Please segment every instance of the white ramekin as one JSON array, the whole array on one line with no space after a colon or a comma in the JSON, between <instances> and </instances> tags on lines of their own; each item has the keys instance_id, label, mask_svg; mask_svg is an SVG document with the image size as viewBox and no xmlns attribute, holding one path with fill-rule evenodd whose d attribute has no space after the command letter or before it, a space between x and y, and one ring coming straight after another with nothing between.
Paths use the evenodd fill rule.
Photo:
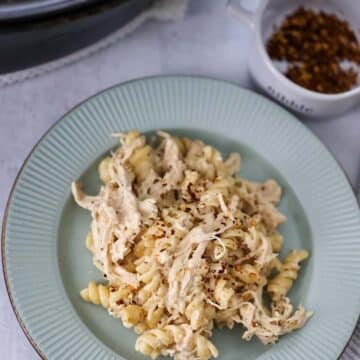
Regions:
<instances>
[{"instance_id":1,"label":"white ramekin","mask_svg":"<svg viewBox=\"0 0 360 360\"><path fill-rule=\"evenodd\" d=\"M248 62L250 71L257 84L274 99L291 109L304 115L315 117L327 117L337 115L344 112L356 104L360 102L360 86L346 92L337 94L323 94L308 90L296 84L285 77L274 65L268 55L264 45L264 40L269 34L274 24L278 22L280 14L286 13L290 10L289 3L292 8L301 5L306 5L306 1L270 0L263 0L256 10L250 11L243 7L241 0L229 0L228 5L231 13L248 25L252 32L252 40L248 55ZM350 20L360 8L356 9L351 6L355 1L342 0L341 3L342 8L339 13L342 15L350 13ZM336 0L329 0L323 1L319 0L315 4L326 10L333 12L337 12L337 8ZM316 2L310 1L310 6ZM265 28L264 23L267 23Z\"/></svg>"}]
</instances>

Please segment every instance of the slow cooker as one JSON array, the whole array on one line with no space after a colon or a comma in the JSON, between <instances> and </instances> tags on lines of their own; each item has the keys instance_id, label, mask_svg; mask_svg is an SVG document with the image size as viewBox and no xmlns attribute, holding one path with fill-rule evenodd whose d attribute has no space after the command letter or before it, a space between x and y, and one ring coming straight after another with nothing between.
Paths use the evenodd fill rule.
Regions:
<instances>
[{"instance_id":1,"label":"slow cooker","mask_svg":"<svg viewBox=\"0 0 360 360\"><path fill-rule=\"evenodd\" d=\"M41 64L69 54L99 40L123 26L149 7L154 0L0 0L0 74L6 73Z\"/></svg>"}]
</instances>

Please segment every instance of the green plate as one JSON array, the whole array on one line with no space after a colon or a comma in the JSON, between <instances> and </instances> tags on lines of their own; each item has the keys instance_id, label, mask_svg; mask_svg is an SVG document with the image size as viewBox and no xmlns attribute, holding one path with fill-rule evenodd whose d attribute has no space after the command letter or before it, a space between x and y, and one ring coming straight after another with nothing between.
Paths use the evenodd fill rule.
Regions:
<instances>
[{"instance_id":1,"label":"green plate","mask_svg":"<svg viewBox=\"0 0 360 360\"><path fill-rule=\"evenodd\" d=\"M294 303L302 303L315 314L304 328L281 338L276 346L263 346L257 341L246 342L241 339L242 329L216 330L213 339L220 352L220 359L233 360L276 359L336 359L348 341L357 320L360 307L360 226L359 209L350 186L338 165L320 142L290 114L275 104L258 95L225 82L201 78L181 77L161 77L134 81L110 89L82 103L62 118L41 140L34 149L21 170L11 194L4 221L2 243L4 272L10 298L18 318L31 342L44 359L123 359L140 360L145 358L134 351L135 335L132 330L123 328L120 321L113 319L102 308L82 302L78 292L92 279L101 279L101 274L94 268L84 240L90 224L90 214L76 206L70 194L71 181L80 177L86 191L96 193L100 184L96 171L99 161L117 143L109 134L136 128L147 133L160 129L201 139L220 148L222 152L239 151L243 157L241 175L253 180L276 179L285 190L280 207L289 219L280 229L286 239L284 251L296 247L307 248L311 254L310 260L305 263L300 276L290 294Z\"/></svg>"}]
</instances>

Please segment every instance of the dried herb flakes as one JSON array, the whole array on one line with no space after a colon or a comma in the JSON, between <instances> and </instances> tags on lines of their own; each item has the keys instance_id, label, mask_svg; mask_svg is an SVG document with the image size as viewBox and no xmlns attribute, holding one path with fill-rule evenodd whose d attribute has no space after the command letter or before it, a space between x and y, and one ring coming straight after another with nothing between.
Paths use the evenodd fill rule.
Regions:
<instances>
[{"instance_id":1,"label":"dried herb flakes","mask_svg":"<svg viewBox=\"0 0 360 360\"><path fill-rule=\"evenodd\" d=\"M323 93L339 93L349 90L357 84L357 72L353 64L360 64L360 47L357 37L347 21L340 19L337 15L300 7L285 18L280 27L274 31L267 43L267 51L272 60L287 61L289 65L285 73L288 78L299 85L310 90ZM343 64L347 63L346 68Z\"/></svg>"}]
</instances>

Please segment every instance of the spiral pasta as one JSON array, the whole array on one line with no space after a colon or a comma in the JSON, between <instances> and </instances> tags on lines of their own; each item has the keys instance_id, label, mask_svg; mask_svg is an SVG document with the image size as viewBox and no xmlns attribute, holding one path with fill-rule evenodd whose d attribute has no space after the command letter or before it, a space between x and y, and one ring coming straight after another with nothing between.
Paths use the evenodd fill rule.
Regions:
<instances>
[{"instance_id":1,"label":"spiral pasta","mask_svg":"<svg viewBox=\"0 0 360 360\"><path fill-rule=\"evenodd\" d=\"M97 284L94 282L89 282L88 287L82 290L80 294L84 301L89 302L90 302L97 305L101 305L105 308L109 308L109 291L107 287L101 284Z\"/></svg>"},{"instance_id":2,"label":"spiral pasta","mask_svg":"<svg viewBox=\"0 0 360 360\"><path fill-rule=\"evenodd\" d=\"M139 259L142 261L137 262L136 270L138 274L138 278L144 285L138 293L137 296L140 304L144 304L159 288L161 284L161 276L154 263L151 262L150 259L146 260L147 259Z\"/></svg>"},{"instance_id":3,"label":"spiral pasta","mask_svg":"<svg viewBox=\"0 0 360 360\"><path fill-rule=\"evenodd\" d=\"M145 178L151 169L152 167L150 156L151 151L151 147L147 145L143 145L145 146L136 149L129 159L129 162L132 167L135 174L139 179L140 181L145 179Z\"/></svg>"},{"instance_id":4,"label":"spiral pasta","mask_svg":"<svg viewBox=\"0 0 360 360\"><path fill-rule=\"evenodd\" d=\"M278 301L288 293L298 275L300 268L300 262L308 258L309 254L306 250L292 250L285 258L280 271L277 275L270 280L267 286L267 291L271 297L273 301Z\"/></svg>"},{"instance_id":5,"label":"spiral pasta","mask_svg":"<svg viewBox=\"0 0 360 360\"><path fill-rule=\"evenodd\" d=\"M279 253L282 247L283 241L283 236L280 234L276 232L274 232L274 233L270 235L270 239L273 251L276 253Z\"/></svg>"},{"instance_id":6,"label":"spiral pasta","mask_svg":"<svg viewBox=\"0 0 360 360\"><path fill-rule=\"evenodd\" d=\"M138 336L135 346L136 350L154 359L162 355L172 357L176 360L207 360L218 356L218 350L209 339L215 325L233 328L236 323L244 326L243 339L248 340L255 336L265 344L276 342L280 336L303 326L311 314L301 306L294 310L287 295L300 270L300 264L309 254L304 250L293 250L282 262L278 257L284 240L276 228L286 219L275 206L281 198L281 187L273 180L257 183L237 176L241 161L239 154L233 152L225 160L217 149L198 140L173 136L159 131L160 141L147 144L145 137L135 130L125 134L115 134L123 145L101 162L98 169L103 184L97 196L85 195L77 183L72 184L73 195L78 204L92 213L91 229L86 238L86 246L92 255L94 264L104 275L107 285L90 282L80 294L84 301L102 306L114 317L121 320L125 327L134 329ZM273 301L267 306L263 294L266 290Z\"/></svg>"},{"instance_id":7,"label":"spiral pasta","mask_svg":"<svg viewBox=\"0 0 360 360\"><path fill-rule=\"evenodd\" d=\"M93 237L91 232L90 231L87 235L86 240L86 246L88 250L92 252L93 250Z\"/></svg>"},{"instance_id":8,"label":"spiral pasta","mask_svg":"<svg viewBox=\"0 0 360 360\"><path fill-rule=\"evenodd\" d=\"M214 345L204 336L197 334L191 338L188 337L189 331L184 327L171 325L160 329L149 330L144 333L137 339L135 347L137 351L150 356L154 359L160 355L168 355L173 352L167 349L173 344L178 344L178 348L181 347L185 349L182 355L177 355L177 358L185 360L192 356L197 359L202 360L207 360L213 357L218 357L218 351ZM174 353L178 352L175 348Z\"/></svg>"},{"instance_id":9,"label":"spiral pasta","mask_svg":"<svg viewBox=\"0 0 360 360\"><path fill-rule=\"evenodd\" d=\"M185 309L185 315L189 322L192 329L197 330L203 326L208 322L212 320L209 316L210 315L206 310L206 306L204 296L201 294L196 294L192 300L188 304Z\"/></svg>"},{"instance_id":10,"label":"spiral pasta","mask_svg":"<svg viewBox=\"0 0 360 360\"><path fill-rule=\"evenodd\" d=\"M165 356L166 354L165 350L174 342L174 338L172 336L170 332L165 329L153 329L147 331L140 336L138 338L135 345L135 349L145 355L149 355L152 359L156 359L162 352Z\"/></svg>"},{"instance_id":11,"label":"spiral pasta","mask_svg":"<svg viewBox=\"0 0 360 360\"><path fill-rule=\"evenodd\" d=\"M209 341L206 337L199 335L196 338L196 351L197 357L201 360L207 360L211 358L211 357L215 357L215 359L218 355L218 351L211 341Z\"/></svg>"},{"instance_id":12,"label":"spiral pasta","mask_svg":"<svg viewBox=\"0 0 360 360\"><path fill-rule=\"evenodd\" d=\"M111 157L105 157L100 163L98 168L99 176L103 183L107 183L108 182L111 180L111 176L109 171L109 167L111 163Z\"/></svg>"},{"instance_id":13,"label":"spiral pasta","mask_svg":"<svg viewBox=\"0 0 360 360\"><path fill-rule=\"evenodd\" d=\"M142 307L138 305L136 305L130 304L123 307L120 311L120 317L122 321L124 326L128 328L136 325L143 321L144 317L144 311Z\"/></svg>"},{"instance_id":14,"label":"spiral pasta","mask_svg":"<svg viewBox=\"0 0 360 360\"><path fill-rule=\"evenodd\" d=\"M133 303L135 289L131 286L123 284L121 284L117 287L111 287L109 294L109 304L111 304L112 311L110 308L110 313L111 311L115 317L118 311L118 310L124 308L122 307Z\"/></svg>"},{"instance_id":15,"label":"spiral pasta","mask_svg":"<svg viewBox=\"0 0 360 360\"><path fill-rule=\"evenodd\" d=\"M234 276L242 281L247 284L260 284L262 280L262 278L258 270L254 265L249 264L246 264L242 265L236 265L234 271Z\"/></svg>"}]
</instances>

